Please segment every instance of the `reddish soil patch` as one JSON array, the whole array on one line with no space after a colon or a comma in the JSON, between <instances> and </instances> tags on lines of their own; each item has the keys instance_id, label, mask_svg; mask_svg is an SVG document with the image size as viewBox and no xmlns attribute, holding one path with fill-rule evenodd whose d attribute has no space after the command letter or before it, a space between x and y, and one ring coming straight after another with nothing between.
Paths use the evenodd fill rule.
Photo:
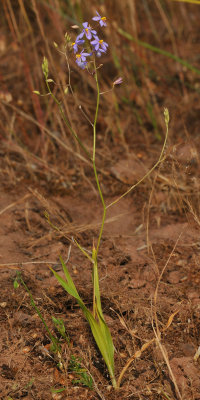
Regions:
<instances>
[{"instance_id":1,"label":"reddish soil patch","mask_svg":"<svg viewBox=\"0 0 200 400\"><path fill-rule=\"evenodd\" d=\"M65 9L62 1L47 2L51 7L36 1L31 1L25 12L20 2L13 2L13 15L9 1L3 0L5 17L4 34L0 40L3 63L3 90L0 94L2 105L0 164L0 319L0 399L5 400L59 400L86 399L119 400L200 400L200 358L195 355L200 344L200 258L199 151L199 82L193 70L184 70L172 60L154 59L155 54L148 56L145 50L121 38L114 23L123 18L123 2L117 2L120 11L115 15L109 2L104 2L108 15L113 13L113 38L116 42L115 66L112 72L107 61L103 78L105 89L115 74L123 73L127 80L125 89L119 88L119 104L113 94L105 97L98 122L97 149L97 164L101 187L107 204L112 202L145 174L159 158L161 147L160 133L164 125L162 117L163 106L170 105L170 135L164 162L130 194L108 210L99 256L99 272L103 311L114 341L116 373L117 378L129 359L133 359L122 380L120 389L116 391L112 388L105 365L94 342L90 329L74 299L63 290L50 271L49 264L64 277L58 255L66 260L73 237L89 252L96 241L101 221L102 207L97 192L92 169L64 129L55 105L32 97L33 84L38 86L42 79L35 60L50 50L40 31L36 34L41 22L49 34L48 39L52 43L64 30L64 23L73 24L75 16L70 9L63 22L61 16ZM176 39L179 52L183 58L199 55L194 44L199 42L199 27L200 9L170 4L165 10L176 33L166 30L155 2L151 11L154 19L148 19L147 1L143 1L137 10L139 37L154 44L159 31L165 50ZM92 304L92 272L90 263L73 243L68 263L68 267L80 294L89 308ZM92 76L85 76L72 65L73 77L77 91L85 94L80 96L86 115L94 115L94 84ZM19 271L50 330L60 340L62 364L59 368L60 357L51 351L49 335L22 284L15 290L14 283ZM73 100L69 95L66 110L88 148L92 148L87 121L76 116ZM75 380L81 378L71 366L73 357L84 367L88 378L94 380L92 389ZM63 320L69 341L63 339L52 322L52 316ZM60 82L65 83L66 66L59 60ZM49 212L50 220L60 229L56 230L46 222L44 211ZM19 24L24 42L16 38L15 25ZM2 45L8 42L10 51L9 56ZM159 120L155 127L152 109ZM181 7L181 23L176 7ZM52 11L62 2L59 11ZM130 25L134 35L137 27ZM146 19L154 25L145 24ZM12 93L11 99L4 96ZM50 66L54 72L52 59Z\"/></svg>"},{"instance_id":2,"label":"reddish soil patch","mask_svg":"<svg viewBox=\"0 0 200 400\"><path fill-rule=\"evenodd\" d=\"M200 255L198 239L199 229L196 222L190 217L176 213L164 214L156 208L149 231L149 240L152 250L148 254L146 246L146 228L143 222L141 211L144 207L146 200L140 188L136 192L111 209L109 213L99 257L99 268L102 299L105 316L112 333L116 350L116 373L119 374L126 361L147 342L155 337L155 321L158 325L158 332L162 332L173 312L178 311L169 327L161 337L160 345L155 340L132 364L125 375L119 392L122 398L138 398L138 392L144 398L162 398L165 394L170 398L177 398L174 379L183 398L200 399L199 382L199 364L194 362L194 356L199 344L200 312L200 295L199 291L200 275ZM76 235L83 247L91 249L92 238L96 236L97 228L101 214L101 207L95 195L85 190L81 195L49 196L47 191L44 198L25 189L9 191L2 184L1 193L1 290L0 306L2 327L1 334L1 389L3 398L44 398L37 393L46 392L45 398L51 398L51 388L67 387L61 398L84 398L98 398L98 394L86 388L72 384L73 373L66 374L57 368L57 361L48 351L49 338L39 318L30 304L29 297L22 287L14 290L13 283L16 276L16 270L20 270L23 277L46 321L53 331L51 317L62 318L71 342L69 349L65 342L61 341L65 362L68 363L71 355L80 356L92 375L102 395L107 398L117 398L110 388L105 367L97 350L86 322L75 302L59 285L48 268L48 263L54 266L62 274L58 259L59 253L66 259L69 246L66 236ZM90 306L92 299L91 267L77 248L73 245L68 266L75 282L86 304ZM54 217L63 221L64 228L62 233L56 235L44 219L45 201ZM167 359L173 375L172 377L166 364ZM156 303L154 297L158 288Z\"/></svg>"}]
</instances>

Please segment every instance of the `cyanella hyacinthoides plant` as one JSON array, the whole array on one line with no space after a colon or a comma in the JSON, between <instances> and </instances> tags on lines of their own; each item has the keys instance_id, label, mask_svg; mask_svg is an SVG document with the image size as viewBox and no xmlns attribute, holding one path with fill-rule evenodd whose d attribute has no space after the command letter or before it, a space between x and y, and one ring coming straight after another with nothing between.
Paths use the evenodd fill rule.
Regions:
<instances>
[{"instance_id":1,"label":"cyanella hyacinthoides plant","mask_svg":"<svg viewBox=\"0 0 200 400\"><path fill-rule=\"evenodd\" d=\"M123 375L127 368L125 366L117 382L115 378L114 367L114 347L110 331L104 317L102 309L99 284L98 261L98 254L104 226L107 209L125 196L145 179L164 159L164 151L166 144L168 133L169 114L167 109L165 109L166 136L160 156L158 160L148 173L144 174L143 178L131 187L115 201L106 206L99 181L97 172L95 159L96 151L96 128L99 109L100 96L106 92L100 92L98 77L98 68L97 61L101 56L107 52L108 44L98 36L97 32L88 22L84 22L82 31L76 38L72 44L68 34L65 35L66 43L66 47L70 45L75 57L76 64L82 69L87 71L94 77L96 84L96 109L93 123L91 122L93 130L93 151L91 155L79 138L77 134L71 126L69 121L62 108L62 103L55 97L48 84L54 80L48 78L48 63L45 57L42 66L42 67L48 91L47 95L51 95L54 100L57 104L60 112L66 125L70 132L80 145L86 154L92 164L97 186L103 209L102 220L96 246L93 245L92 254L83 249L79 243L75 240L74 241L83 254L89 259L93 267L92 273L93 289L93 311L91 312L86 306L79 295L75 285L71 277L68 269L62 258L60 258L65 276L64 280L57 272L50 268L57 279L66 291L75 298L82 310L85 317L89 323L93 336L107 366L113 387L118 388ZM106 27L106 17L102 17L97 11L96 16L92 18L102 28ZM117 85L122 83L121 77L114 81L111 90ZM72 91L70 80L70 71L67 57L69 76L69 82L66 93L69 87ZM51 222L47 213L46 214L47 219L51 226L58 230ZM34 93L41 95L38 91ZM131 363L128 360L127 366Z\"/></svg>"},{"instance_id":2,"label":"cyanella hyacinthoides plant","mask_svg":"<svg viewBox=\"0 0 200 400\"><path fill-rule=\"evenodd\" d=\"M96 58L107 52L108 45L104 40L99 38L97 31L90 26L88 22L84 22L82 31L71 45L75 57L75 61L81 69L86 69L94 75L96 81L97 93L96 110L93 125L93 152L89 159L92 161L97 186L103 207L103 216L102 223L97 243L97 248L93 244L92 257L76 241L76 243L79 248L89 259L93 265L92 280L93 278L93 313L88 309L80 297L67 268L61 257L60 257L66 280L64 279L52 269L52 271L65 290L76 299L90 325L92 333L99 349L107 366L113 386L116 388L117 385L114 373L114 347L110 331L105 321L102 309L101 302L99 284L99 278L97 262L97 257L101 239L106 213L106 208L97 173L95 160L96 148L96 127L99 108L100 93L97 73ZM98 22L101 27L106 27L106 17L101 17L97 11L97 16L92 19ZM44 73L48 89L48 75ZM43 71L48 68L44 68L45 59L43 63ZM113 84L121 84L120 80Z\"/></svg>"}]
</instances>

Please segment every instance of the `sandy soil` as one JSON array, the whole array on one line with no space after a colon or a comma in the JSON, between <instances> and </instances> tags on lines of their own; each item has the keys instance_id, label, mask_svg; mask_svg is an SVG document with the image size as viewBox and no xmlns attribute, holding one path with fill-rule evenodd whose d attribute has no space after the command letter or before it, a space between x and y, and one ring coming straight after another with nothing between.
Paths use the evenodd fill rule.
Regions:
<instances>
[{"instance_id":1,"label":"sandy soil","mask_svg":"<svg viewBox=\"0 0 200 400\"><path fill-rule=\"evenodd\" d=\"M99 253L99 272L103 311L114 341L116 378L128 361L132 359L117 392L113 389L103 360L95 344L87 323L74 299L63 290L50 271L49 265L64 276L58 255L68 262L68 267L80 294L88 307L92 307L92 270L89 262L73 242L73 237L89 252L97 240L102 214L102 207L97 192L93 171L62 125L56 105L32 94L32 89L37 89L42 81L41 66L37 64L48 49L38 22L39 14L50 44L57 39L60 27L62 36L68 19L61 24L61 15L39 2L31 1L32 7L25 10L15 2L12 15L10 2L4 0L4 32L0 38L0 54L2 58L2 89L0 95L2 113L0 139L0 352L0 399L5 400L45 400L99 399L106 400L200 400L200 359L197 354L200 343L200 220L199 183L200 164L199 123L199 75L170 59L163 58L129 42L113 30L113 38L108 35L107 40L116 41L116 52L121 49L121 71L110 67L112 59L106 59L102 87L106 89L114 75L124 73L125 79L124 88L119 88L115 95L107 95L101 106L97 129L97 164L100 181L106 204L110 204L143 176L159 158L165 130L162 107L169 107L170 113L169 137L164 162L140 185L120 202L109 208ZM180 55L195 64L199 56L199 10L181 5L180 22L175 4L170 6L171 23L176 33L175 37ZM155 26L143 24L147 17L142 4L138 11L139 38L171 51L171 33L165 26L156 6L151 10ZM94 84L92 75L87 77L72 64L72 78L87 115L94 115ZM69 94L66 110L86 146L92 148L89 122L80 116ZM32 295L36 306L52 333L59 339L61 358L51 351L51 340L22 283L16 288L16 279L19 272ZM80 381L80 375L72 366L73 356L81 366L88 380L92 379L92 388ZM68 339L64 339L53 324L52 317L63 320ZM67 64L55 58L60 71L60 82L64 82ZM12 24L22 32L23 44L11 28ZM157 126L146 110L151 103ZM51 222L60 229L56 230L46 221L45 210L49 214ZM112 17L114 22L124 17L121 11ZM156 43L156 32L160 32L160 42ZM109 16L110 6L105 2ZM130 55L130 63L125 62ZM12 22L15 14L16 24Z\"/></svg>"}]
</instances>

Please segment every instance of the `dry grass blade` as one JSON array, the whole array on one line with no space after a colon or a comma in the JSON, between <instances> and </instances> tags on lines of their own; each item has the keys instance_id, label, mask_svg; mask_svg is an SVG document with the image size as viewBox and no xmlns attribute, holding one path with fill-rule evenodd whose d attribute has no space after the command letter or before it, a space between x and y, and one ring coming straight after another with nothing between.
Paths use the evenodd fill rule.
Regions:
<instances>
[{"instance_id":1,"label":"dry grass blade","mask_svg":"<svg viewBox=\"0 0 200 400\"><path fill-rule=\"evenodd\" d=\"M0 210L0 215L1 215L5 212L12 208L18 204L22 203L25 200L31 196L30 194L27 194L20 199L10 204L4 208L5 209Z\"/></svg>"},{"instance_id":2,"label":"dry grass blade","mask_svg":"<svg viewBox=\"0 0 200 400\"><path fill-rule=\"evenodd\" d=\"M22 111L18 108L1 100L1 101L4 105L13 109L25 119L31 122L37 126L41 128L46 132L49 137L53 138L58 144L66 150L71 153L76 157L85 162L86 164L91 165L91 163L84 157L80 154L76 152L72 149L65 143L55 135L48 129L42 125L37 121L33 118Z\"/></svg>"},{"instance_id":3,"label":"dry grass blade","mask_svg":"<svg viewBox=\"0 0 200 400\"><path fill-rule=\"evenodd\" d=\"M141 357L142 353L153 343L158 339L156 338L152 338L152 339L144 344L143 345L138 351L136 351L132 357L131 356L122 370L117 381L118 388L119 387L120 387L122 380L129 367L135 359ZM163 329L161 333L163 333L169 328L172 323L174 318L177 314L180 311L176 311L170 316L165 327Z\"/></svg>"},{"instance_id":4,"label":"dry grass blade","mask_svg":"<svg viewBox=\"0 0 200 400\"><path fill-rule=\"evenodd\" d=\"M161 331L160 331L158 323L157 315L156 311L157 305L158 292L160 283L164 273L168 265L180 239L183 232L181 232L175 243L166 263L163 268L159 277L156 288L154 296L154 304L155 310L152 314L153 319L155 322L156 328L154 327L154 323L152 320L152 325L155 336L156 341L160 349L167 366L175 388L177 394L180 400L182 400L182 397L180 392L174 375L169 362L166 350L165 349L161 342L161 332L163 332L163 330ZM178 311L175 311L170 317L164 330L164 332L171 324L175 315L176 315Z\"/></svg>"},{"instance_id":5,"label":"dry grass blade","mask_svg":"<svg viewBox=\"0 0 200 400\"><path fill-rule=\"evenodd\" d=\"M161 333L165 332L170 326L175 316L178 312L179 311L175 311L169 318L167 323L165 327L162 331L159 331L158 326L156 312L155 313L155 318L157 329L156 338L151 339L151 340L143 345L140 350L139 350L128 360L119 377L117 382L118 388L120 385L124 375L133 361L137 358L141 356L142 352L146 350L149 346L151 344L161 336ZM154 296L155 309L156 308L158 291L160 282L165 271L173 254L175 249L182 234L183 233L181 233L178 238L162 271L159 277L156 288ZM180 395L181 396L175 380L174 381L174 377L173 372L171 375L171 368L170 366L169 370L176 388L178 395ZM154 332L155 334L155 329L153 326ZM161 346L160 342L159 341L159 346ZM167 361L167 365L169 364Z\"/></svg>"}]
</instances>

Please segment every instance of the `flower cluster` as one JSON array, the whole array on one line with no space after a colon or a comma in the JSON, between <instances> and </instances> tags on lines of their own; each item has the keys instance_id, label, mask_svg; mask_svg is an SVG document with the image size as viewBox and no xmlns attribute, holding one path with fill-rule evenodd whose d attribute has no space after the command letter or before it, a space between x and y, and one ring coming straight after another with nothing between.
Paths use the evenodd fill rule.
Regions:
<instances>
[{"instance_id":1,"label":"flower cluster","mask_svg":"<svg viewBox=\"0 0 200 400\"><path fill-rule=\"evenodd\" d=\"M72 47L76 58L76 62L78 66L82 69L84 69L87 65L87 57L92 56L90 55L94 54L98 57L100 57L102 53L106 53L108 46L108 45L104 40L99 38L97 32L90 26L88 22L85 22L81 25L83 25L83 29L81 33L77 36L76 41L72 43ZM101 17L99 13L97 12L95 13L98 15L92 18L93 20L98 22L100 25L102 27L106 26L106 17ZM89 41L91 52L87 52L84 48L82 51L79 51L79 46L85 44L85 38Z\"/></svg>"}]
</instances>

